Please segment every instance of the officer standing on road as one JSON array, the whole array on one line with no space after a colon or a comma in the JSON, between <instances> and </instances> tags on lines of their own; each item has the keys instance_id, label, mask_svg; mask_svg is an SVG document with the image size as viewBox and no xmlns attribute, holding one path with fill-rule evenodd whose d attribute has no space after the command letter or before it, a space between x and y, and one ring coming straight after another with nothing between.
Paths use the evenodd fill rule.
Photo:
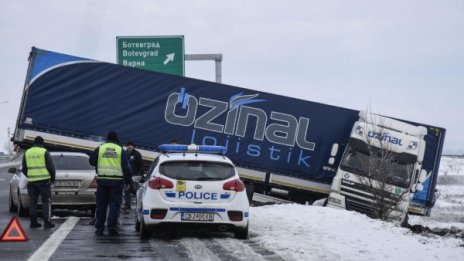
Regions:
<instances>
[{"instance_id":1,"label":"officer standing on road","mask_svg":"<svg viewBox=\"0 0 464 261\"><path fill-rule=\"evenodd\" d=\"M37 207L39 194L42 199L42 205L44 224L44 228L52 228L56 226L51 221L51 185L55 180L55 168L49 152L44 147L44 140L41 136L37 136L32 147L25 152L22 163L22 171L27 178L28 183L27 185L27 189L30 200L29 215L30 213L30 227L33 228L41 227L43 225L37 221Z\"/></svg>"},{"instance_id":2,"label":"officer standing on road","mask_svg":"<svg viewBox=\"0 0 464 261\"><path fill-rule=\"evenodd\" d=\"M126 143L127 151L127 156L130 164L131 170L131 172L133 176L142 176L143 174L143 161L141 153L135 149L135 145L134 142L130 141ZM130 186L126 187L124 191L124 195L125 199L124 209L127 214L130 209L131 209L131 194L135 194L137 190L138 184L132 181L132 178L130 181Z\"/></svg>"},{"instance_id":3,"label":"officer standing on road","mask_svg":"<svg viewBox=\"0 0 464 261\"><path fill-rule=\"evenodd\" d=\"M107 210L109 205L107 225L108 235L118 235L119 233L117 229L118 217L121 204L124 184L130 184L131 176L131 170L127 159L126 152L122 147L118 145L119 139L116 132L110 132L107 136L107 142L97 147L91 155L89 160L90 164L96 167L97 177L97 190L96 199L97 203L96 210L96 235L103 235L105 224L107 217Z\"/></svg>"}]
</instances>

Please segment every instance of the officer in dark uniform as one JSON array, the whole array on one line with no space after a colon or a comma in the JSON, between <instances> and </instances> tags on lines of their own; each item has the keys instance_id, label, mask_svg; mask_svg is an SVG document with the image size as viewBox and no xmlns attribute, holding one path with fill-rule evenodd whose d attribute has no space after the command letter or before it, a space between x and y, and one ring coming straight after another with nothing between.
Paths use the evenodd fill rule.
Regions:
<instances>
[{"instance_id":1,"label":"officer in dark uniform","mask_svg":"<svg viewBox=\"0 0 464 261\"><path fill-rule=\"evenodd\" d=\"M37 221L37 203L39 195L42 197L42 205L44 224L44 228L52 228L56 226L51 221L51 185L55 180L55 168L49 152L44 147L44 140L41 136L37 136L32 147L25 152L22 163L22 171L27 178L28 183L27 185L27 189L30 201L29 213L30 215L30 227L33 228L40 227L43 225Z\"/></svg>"},{"instance_id":2,"label":"officer in dark uniform","mask_svg":"<svg viewBox=\"0 0 464 261\"><path fill-rule=\"evenodd\" d=\"M130 184L131 176L131 170L127 159L126 152L122 147L118 145L119 139L115 132L110 132L107 136L107 142L95 149L89 160L90 164L96 167L97 177L97 188L96 199L97 203L96 210L96 235L103 235L104 228L106 223L107 230L109 235L119 235L117 227L119 212L121 205L124 184ZM108 218L107 211L109 205Z\"/></svg>"},{"instance_id":3,"label":"officer in dark uniform","mask_svg":"<svg viewBox=\"0 0 464 261\"><path fill-rule=\"evenodd\" d=\"M131 172L133 176L142 176L143 174L143 161L141 153L135 149L135 145L134 142L130 141L126 143L127 151L127 156L130 164L131 170ZM127 214L130 209L131 209L131 194L135 194L138 188L138 184L134 182L131 179L131 183L129 188L128 186L124 191L124 193L125 203L123 209Z\"/></svg>"}]
</instances>

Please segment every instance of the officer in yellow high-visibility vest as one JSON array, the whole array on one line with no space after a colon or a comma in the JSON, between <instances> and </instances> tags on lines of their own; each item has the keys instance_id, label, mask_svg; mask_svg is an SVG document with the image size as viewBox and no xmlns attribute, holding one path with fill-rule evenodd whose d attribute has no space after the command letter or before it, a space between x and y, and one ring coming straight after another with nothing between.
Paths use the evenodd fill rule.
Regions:
<instances>
[{"instance_id":1,"label":"officer in yellow high-visibility vest","mask_svg":"<svg viewBox=\"0 0 464 261\"><path fill-rule=\"evenodd\" d=\"M51 228L55 226L51 221L51 183L53 183L55 179L55 168L49 152L44 147L44 140L41 136L37 136L32 147L27 150L24 155L22 165L22 171L27 178L28 183L27 185L27 189L30 201L29 211L30 217L30 227L33 228L42 226L42 224L37 221L37 203L39 195L42 197L42 204L44 224L44 228Z\"/></svg>"},{"instance_id":2,"label":"officer in yellow high-visibility vest","mask_svg":"<svg viewBox=\"0 0 464 261\"><path fill-rule=\"evenodd\" d=\"M124 185L130 184L131 172L126 153L126 152L119 144L119 138L115 132L110 132L107 136L107 142L95 149L89 160L90 164L96 167L97 174L96 213L96 235L103 235L105 224L109 235L119 235L117 227L118 218L121 205ZM107 214L108 205L109 206L108 217Z\"/></svg>"}]
</instances>

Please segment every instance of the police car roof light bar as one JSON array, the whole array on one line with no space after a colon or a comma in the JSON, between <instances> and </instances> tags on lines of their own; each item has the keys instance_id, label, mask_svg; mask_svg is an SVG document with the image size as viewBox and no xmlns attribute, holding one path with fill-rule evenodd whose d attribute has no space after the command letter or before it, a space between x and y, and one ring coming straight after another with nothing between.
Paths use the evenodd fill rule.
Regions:
<instances>
[{"instance_id":1,"label":"police car roof light bar","mask_svg":"<svg viewBox=\"0 0 464 261\"><path fill-rule=\"evenodd\" d=\"M201 145L197 145L193 144L189 145L171 144L163 144L158 147L158 148L161 152L168 153L168 152L175 153L184 153L188 152L195 153L202 153L217 154L224 155L226 152L226 148L223 146Z\"/></svg>"}]
</instances>

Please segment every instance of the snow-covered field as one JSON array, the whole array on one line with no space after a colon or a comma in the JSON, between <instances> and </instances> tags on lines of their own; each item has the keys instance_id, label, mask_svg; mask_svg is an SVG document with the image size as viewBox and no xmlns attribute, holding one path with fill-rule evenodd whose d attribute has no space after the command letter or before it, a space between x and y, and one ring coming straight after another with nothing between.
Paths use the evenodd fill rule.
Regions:
<instances>
[{"instance_id":1,"label":"snow-covered field","mask_svg":"<svg viewBox=\"0 0 464 261\"><path fill-rule=\"evenodd\" d=\"M410 224L419 224L427 226L431 228L450 228L454 226L464 231L464 157L442 157L437 185L436 189L438 190L439 196L432 211L431 217L410 216Z\"/></svg>"},{"instance_id":2,"label":"snow-covered field","mask_svg":"<svg viewBox=\"0 0 464 261\"><path fill-rule=\"evenodd\" d=\"M306 206L294 204L285 204L251 208L251 240L273 251L286 260L432 260L464 260L464 240L450 236L422 235L413 233L408 229L400 227L394 224L372 219L358 213L317 206ZM450 228L454 226L464 230L464 158L443 157L437 189L442 193L436 203L431 217L411 217L411 223L426 225L432 227L443 227Z\"/></svg>"},{"instance_id":3,"label":"snow-covered field","mask_svg":"<svg viewBox=\"0 0 464 261\"><path fill-rule=\"evenodd\" d=\"M391 223L375 220L354 212L316 206L308 206L293 204L286 204L251 208L251 239L271 250L286 260L422 260L464 260L464 248L462 240L450 237L431 236L427 237L412 233L409 229L398 227Z\"/></svg>"}]
</instances>

